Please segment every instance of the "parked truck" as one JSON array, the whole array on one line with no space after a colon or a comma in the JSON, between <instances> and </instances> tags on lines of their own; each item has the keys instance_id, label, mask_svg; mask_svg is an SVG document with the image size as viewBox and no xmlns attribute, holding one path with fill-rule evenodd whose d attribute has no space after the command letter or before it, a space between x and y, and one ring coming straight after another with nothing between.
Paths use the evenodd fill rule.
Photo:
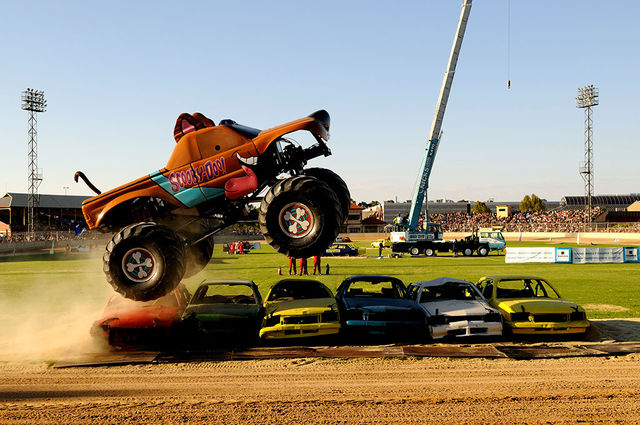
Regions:
<instances>
[{"instance_id":1,"label":"parked truck","mask_svg":"<svg viewBox=\"0 0 640 425\"><path fill-rule=\"evenodd\" d=\"M487 256L491 250L499 251L503 250L506 244L504 238L499 230L487 229L478 229L468 236L461 239L449 240L442 239L442 232L439 223L429 223L428 229L424 232L391 232L392 250L394 254L410 253L413 256L424 255L428 257L436 256L438 252L451 252L455 255L471 256L475 253L479 256Z\"/></svg>"}]
</instances>

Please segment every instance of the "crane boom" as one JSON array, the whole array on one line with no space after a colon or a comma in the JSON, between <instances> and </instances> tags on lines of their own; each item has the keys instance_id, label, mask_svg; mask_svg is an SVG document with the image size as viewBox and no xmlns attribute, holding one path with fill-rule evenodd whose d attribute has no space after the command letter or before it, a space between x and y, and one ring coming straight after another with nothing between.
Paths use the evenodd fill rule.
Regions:
<instances>
[{"instance_id":1,"label":"crane boom","mask_svg":"<svg viewBox=\"0 0 640 425\"><path fill-rule=\"evenodd\" d=\"M429 177L431 172L439 144L442 123L459 55L472 3L472 0L464 0L461 13L448 64L444 77L437 104L426 149L426 153L422 163L418 181L415 188L409 215L408 227L409 231L415 231L417 227L421 209L428 186ZM428 210L425 219L428 221Z\"/></svg>"}]
</instances>

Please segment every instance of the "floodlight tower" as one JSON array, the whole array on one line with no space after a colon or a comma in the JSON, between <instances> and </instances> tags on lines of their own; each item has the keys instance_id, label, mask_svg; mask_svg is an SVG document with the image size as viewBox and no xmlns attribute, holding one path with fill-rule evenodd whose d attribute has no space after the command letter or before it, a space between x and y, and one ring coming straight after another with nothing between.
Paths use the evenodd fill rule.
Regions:
<instances>
[{"instance_id":1,"label":"floodlight tower","mask_svg":"<svg viewBox=\"0 0 640 425\"><path fill-rule=\"evenodd\" d=\"M34 210L38 207L39 201L38 189L42 179L42 171L38 168L37 153L37 113L46 111L47 102L44 97L44 92L30 88L22 92L22 109L30 112L28 121L29 127L28 134L29 138L28 147L28 218L27 222L28 228L28 236L31 241L35 236L35 229Z\"/></svg>"},{"instance_id":2,"label":"floodlight tower","mask_svg":"<svg viewBox=\"0 0 640 425\"><path fill-rule=\"evenodd\" d=\"M592 135L593 131L592 126L592 112L591 108L599 104L599 90L592 85L588 85L578 89L578 95L576 98L577 107L585 109L585 145L584 162L579 166L579 171L585 183L586 205L588 212L588 222L591 226L592 216L592 196L594 192L593 169L593 154Z\"/></svg>"}]
</instances>

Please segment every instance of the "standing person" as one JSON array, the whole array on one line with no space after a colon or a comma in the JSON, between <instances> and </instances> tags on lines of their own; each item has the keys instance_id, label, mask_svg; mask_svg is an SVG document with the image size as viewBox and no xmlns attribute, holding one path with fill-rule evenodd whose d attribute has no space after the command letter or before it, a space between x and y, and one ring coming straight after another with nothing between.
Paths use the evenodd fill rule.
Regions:
<instances>
[{"instance_id":1,"label":"standing person","mask_svg":"<svg viewBox=\"0 0 640 425\"><path fill-rule=\"evenodd\" d=\"M296 265L296 258L290 256L289 259L289 275L291 275L293 270L293 275L295 275L297 274Z\"/></svg>"},{"instance_id":2,"label":"standing person","mask_svg":"<svg viewBox=\"0 0 640 425\"><path fill-rule=\"evenodd\" d=\"M322 274L321 269L321 256L322 255L318 254L313 257L313 275L316 275L316 269L319 275L321 275Z\"/></svg>"},{"instance_id":3,"label":"standing person","mask_svg":"<svg viewBox=\"0 0 640 425\"><path fill-rule=\"evenodd\" d=\"M380 241L378 247L378 251L379 253L378 258L380 259L382 258L382 254L383 246L384 245L382 241Z\"/></svg>"},{"instance_id":4,"label":"standing person","mask_svg":"<svg viewBox=\"0 0 640 425\"><path fill-rule=\"evenodd\" d=\"M236 243L237 249L237 253L240 254L244 254L244 247L243 242L239 241Z\"/></svg>"},{"instance_id":5,"label":"standing person","mask_svg":"<svg viewBox=\"0 0 640 425\"><path fill-rule=\"evenodd\" d=\"M300 258L299 270L299 274L301 277L304 273L304 275L308 275L307 266L307 258Z\"/></svg>"}]
</instances>

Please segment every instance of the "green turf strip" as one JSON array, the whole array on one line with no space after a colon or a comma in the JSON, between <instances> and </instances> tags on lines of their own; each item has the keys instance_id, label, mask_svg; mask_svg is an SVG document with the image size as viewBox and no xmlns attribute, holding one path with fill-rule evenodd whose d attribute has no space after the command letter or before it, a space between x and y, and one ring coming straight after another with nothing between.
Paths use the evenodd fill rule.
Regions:
<instances>
[{"instance_id":1,"label":"green turf strip","mask_svg":"<svg viewBox=\"0 0 640 425\"><path fill-rule=\"evenodd\" d=\"M504 257L493 252L488 257L467 257L442 254L435 258L417 257L389 258L377 259L377 249L371 248L369 242L356 243L362 256L354 258L322 257L322 272L328 262L331 274L316 277L334 291L346 276L361 274L382 274L398 277L406 283L446 276L469 280L475 282L484 275L518 274L538 275L547 278L560 292L562 296L580 304L594 305L586 310L589 318L640 317L640 264L505 264ZM43 296L55 301L56 310L62 311L73 306L78 298L89 304L100 305L111 292L105 280L102 270L101 249L92 254L64 254L6 257L0 257L0 300L6 305L26 299L33 300ZM283 276L277 276L278 267L287 277L288 259L263 243L262 248L245 255L229 255L223 252L220 245L216 245L212 260L201 273L183 281L192 292L203 279L243 279L256 281L264 297L272 285ZM508 242L508 246L577 246L574 244L555 244L551 242ZM308 258L308 270L312 272L312 259ZM384 255L390 254L390 249L384 249Z\"/></svg>"}]
</instances>

